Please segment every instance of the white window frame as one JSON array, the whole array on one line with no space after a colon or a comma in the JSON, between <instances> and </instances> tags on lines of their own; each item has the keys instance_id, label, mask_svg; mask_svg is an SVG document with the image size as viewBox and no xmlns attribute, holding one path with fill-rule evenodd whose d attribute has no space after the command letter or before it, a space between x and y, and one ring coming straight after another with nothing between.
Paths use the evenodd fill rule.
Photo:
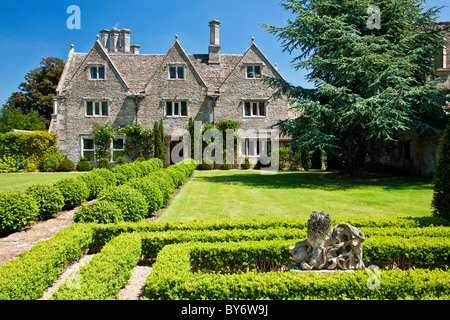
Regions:
<instances>
[{"instance_id":1,"label":"white window frame","mask_svg":"<svg viewBox=\"0 0 450 320\"><path fill-rule=\"evenodd\" d=\"M123 151L123 156L125 159L125 143L126 138L123 136L118 136L117 135L116 140L123 140L123 145L122 149L115 149L114 146L114 141L111 142L111 146L110 151L111 149L111 156L110 154L111 160L111 162L115 163L117 161L115 160L114 159L114 152L118 152Z\"/></svg>"},{"instance_id":2,"label":"white window frame","mask_svg":"<svg viewBox=\"0 0 450 320\"><path fill-rule=\"evenodd\" d=\"M100 64L98 65L97 65L91 64L93 65L88 65L88 72L89 80L105 80L106 78L105 66ZM92 76L92 68L96 68L96 76L94 79ZM100 78L100 73L99 68L103 68L103 78Z\"/></svg>"},{"instance_id":3,"label":"white window frame","mask_svg":"<svg viewBox=\"0 0 450 320\"><path fill-rule=\"evenodd\" d=\"M185 65L179 64L170 64L168 67L168 79L171 80L185 80L186 75L185 72ZM171 68L175 68L175 78L172 78L171 75ZM179 68L182 68L183 72L182 72L183 77L180 77L179 74Z\"/></svg>"},{"instance_id":4,"label":"white window frame","mask_svg":"<svg viewBox=\"0 0 450 320\"><path fill-rule=\"evenodd\" d=\"M266 101L261 100L259 101L254 100L250 101L250 100L245 101L244 99L243 106L243 117L246 118L265 118L267 115L267 105ZM250 103L250 115L246 115L246 105ZM264 115L261 115L261 107L262 107L264 111ZM254 108L256 105L256 115L254 112Z\"/></svg>"},{"instance_id":5,"label":"white window frame","mask_svg":"<svg viewBox=\"0 0 450 320\"><path fill-rule=\"evenodd\" d=\"M260 140L256 138L245 138L240 141L241 145L239 149L240 155L244 157L255 157L268 156L270 145L270 140ZM260 152L265 149L265 155ZM262 143L265 142L265 147L264 149Z\"/></svg>"},{"instance_id":6,"label":"white window frame","mask_svg":"<svg viewBox=\"0 0 450 320\"><path fill-rule=\"evenodd\" d=\"M109 101L107 100L86 99L85 102L85 116L88 117L108 117L109 115ZM88 103L92 103L92 114L88 114ZM103 109L103 103L106 103L106 114L104 114ZM96 106L97 102L99 106L98 109L98 115L96 111Z\"/></svg>"},{"instance_id":7,"label":"white window frame","mask_svg":"<svg viewBox=\"0 0 450 320\"><path fill-rule=\"evenodd\" d=\"M246 79L260 79L262 78L262 74L263 64L256 63L254 64L245 64L245 67ZM258 77L255 73L255 67L259 67L259 74ZM248 69L250 68L252 69L251 73L252 75L251 77L249 76L250 74Z\"/></svg>"},{"instance_id":8,"label":"white window frame","mask_svg":"<svg viewBox=\"0 0 450 320\"><path fill-rule=\"evenodd\" d=\"M189 115L189 105L187 100L166 100L165 103L164 109L165 117L173 118L177 118L188 117ZM181 104L184 103L186 104L186 115L182 115L181 112L182 108ZM168 103L171 103L172 113L171 115L167 114ZM178 104L178 115L175 114L175 104Z\"/></svg>"},{"instance_id":9,"label":"white window frame","mask_svg":"<svg viewBox=\"0 0 450 320\"><path fill-rule=\"evenodd\" d=\"M95 143L93 137L82 137L81 140L81 154L84 158L85 156L85 152L93 152L93 160L89 161L92 162L96 162L95 147ZM86 140L92 140L93 145L93 149L87 149L86 150L84 141Z\"/></svg>"}]
</instances>

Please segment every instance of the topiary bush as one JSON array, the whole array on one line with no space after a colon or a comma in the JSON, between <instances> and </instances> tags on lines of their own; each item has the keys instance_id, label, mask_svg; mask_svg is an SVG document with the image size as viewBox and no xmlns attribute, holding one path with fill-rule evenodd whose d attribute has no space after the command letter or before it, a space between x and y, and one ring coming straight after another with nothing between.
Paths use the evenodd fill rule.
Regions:
<instances>
[{"instance_id":1,"label":"topiary bush","mask_svg":"<svg viewBox=\"0 0 450 320\"><path fill-rule=\"evenodd\" d=\"M0 193L0 234L7 234L16 231L20 231L22 227L23 227L38 220L39 214L39 208L34 198L30 195L24 192L15 192L9 191Z\"/></svg>"},{"instance_id":2,"label":"topiary bush","mask_svg":"<svg viewBox=\"0 0 450 320\"><path fill-rule=\"evenodd\" d=\"M198 165L198 170L212 170L214 167L214 163L208 164L209 163L205 162L205 159L202 159L202 163Z\"/></svg>"},{"instance_id":3,"label":"topiary bush","mask_svg":"<svg viewBox=\"0 0 450 320\"><path fill-rule=\"evenodd\" d=\"M117 181L116 176L114 173L109 170L105 168L94 168L90 173L90 174L94 174L100 176L105 179L106 182L108 186L113 186L117 185Z\"/></svg>"},{"instance_id":4,"label":"topiary bush","mask_svg":"<svg viewBox=\"0 0 450 320\"><path fill-rule=\"evenodd\" d=\"M167 172L170 174L176 188L180 186L184 183L185 179L185 173L181 171L171 167L170 167L166 169L166 173Z\"/></svg>"},{"instance_id":5,"label":"topiary bush","mask_svg":"<svg viewBox=\"0 0 450 320\"><path fill-rule=\"evenodd\" d=\"M164 171L164 169L157 172L155 172L151 174L144 178L144 179L148 180L153 181L157 184L163 196L163 201L162 206L166 205L170 200L171 199L174 188L173 181L166 178L160 173Z\"/></svg>"},{"instance_id":6,"label":"topiary bush","mask_svg":"<svg viewBox=\"0 0 450 320\"><path fill-rule=\"evenodd\" d=\"M79 176L75 178L78 179L84 182L88 188L89 189L89 193L88 200L91 200L97 197L97 196L102 190L108 186L108 185L105 179L101 176L95 173L89 173L79 175Z\"/></svg>"},{"instance_id":7,"label":"topiary bush","mask_svg":"<svg viewBox=\"0 0 450 320\"><path fill-rule=\"evenodd\" d=\"M77 163L76 168L77 171L90 171L92 168L90 163L87 159L86 157L80 157L80 161Z\"/></svg>"},{"instance_id":8,"label":"topiary bush","mask_svg":"<svg viewBox=\"0 0 450 320\"><path fill-rule=\"evenodd\" d=\"M53 185L43 184L29 186L25 191L25 193L33 197L39 209L39 220L45 220L51 217L58 212L61 211L64 205L64 197L60 190Z\"/></svg>"},{"instance_id":9,"label":"topiary bush","mask_svg":"<svg viewBox=\"0 0 450 320\"><path fill-rule=\"evenodd\" d=\"M223 163L220 165L220 169L223 170L231 170L232 168L232 164L228 163Z\"/></svg>"},{"instance_id":10,"label":"topiary bush","mask_svg":"<svg viewBox=\"0 0 450 320\"><path fill-rule=\"evenodd\" d=\"M110 168L110 163L108 159L106 158L101 158L98 162L98 168L104 168L109 170Z\"/></svg>"},{"instance_id":11,"label":"topiary bush","mask_svg":"<svg viewBox=\"0 0 450 320\"><path fill-rule=\"evenodd\" d=\"M140 192L128 185L123 185L119 186L113 187L108 187L103 190L98 196L98 200L105 200L114 204L122 211L124 221L129 221L133 222L138 221L142 219L147 216L148 211L148 207L146 199Z\"/></svg>"},{"instance_id":12,"label":"topiary bush","mask_svg":"<svg viewBox=\"0 0 450 320\"><path fill-rule=\"evenodd\" d=\"M61 172L69 172L74 170L75 166L72 160L71 160L67 158L62 160L61 161L58 165L56 169L56 171Z\"/></svg>"},{"instance_id":13,"label":"topiary bush","mask_svg":"<svg viewBox=\"0 0 450 320\"><path fill-rule=\"evenodd\" d=\"M450 220L450 121L444 132L439 145L439 152L436 171L433 182L434 188L432 203L432 213L434 216L441 217Z\"/></svg>"},{"instance_id":14,"label":"topiary bush","mask_svg":"<svg viewBox=\"0 0 450 320\"><path fill-rule=\"evenodd\" d=\"M151 213L161 208L163 204L163 195L157 183L148 179L135 178L129 181L124 185L130 186L135 189L142 193L146 199L148 207L148 212Z\"/></svg>"},{"instance_id":15,"label":"topiary bush","mask_svg":"<svg viewBox=\"0 0 450 320\"><path fill-rule=\"evenodd\" d=\"M41 170L45 172L57 171L56 170L56 169L58 165L65 157L65 155L61 153L57 152L51 152L46 155L43 161Z\"/></svg>"},{"instance_id":16,"label":"topiary bush","mask_svg":"<svg viewBox=\"0 0 450 320\"><path fill-rule=\"evenodd\" d=\"M244 169L248 169L250 168L250 164L249 159L250 158L246 157L245 156L244 163L241 164L241 168Z\"/></svg>"},{"instance_id":17,"label":"topiary bush","mask_svg":"<svg viewBox=\"0 0 450 320\"><path fill-rule=\"evenodd\" d=\"M131 165L132 164L126 164L128 165L117 166L115 167L111 170L115 175L118 185L123 184L127 181L133 179L137 177L136 172Z\"/></svg>"},{"instance_id":18,"label":"topiary bush","mask_svg":"<svg viewBox=\"0 0 450 320\"><path fill-rule=\"evenodd\" d=\"M63 209L71 209L76 207L80 205L88 199L90 191L86 185L82 180L74 178L64 178L54 183L54 186L60 190L64 198L64 205Z\"/></svg>"},{"instance_id":19,"label":"topiary bush","mask_svg":"<svg viewBox=\"0 0 450 320\"><path fill-rule=\"evenodd\" d=\"M122 165L126 164L125 158L122 156L120 156L116 158L116 166L118 165Z\"/></svg>"},{"instance_id":20,"label":"topiary bush","mask_svg":"<svg viewBox=\"0 0 450 320\"><path fill-rule=\"evenodd\" d=\"M99 200L89 204L81 206L74 214L73 218L74 222L87 223L114 223L119 222L124 220L123 217L122 212L117 205L111 202L104 200Z\"/></svg>"}]
</instances>

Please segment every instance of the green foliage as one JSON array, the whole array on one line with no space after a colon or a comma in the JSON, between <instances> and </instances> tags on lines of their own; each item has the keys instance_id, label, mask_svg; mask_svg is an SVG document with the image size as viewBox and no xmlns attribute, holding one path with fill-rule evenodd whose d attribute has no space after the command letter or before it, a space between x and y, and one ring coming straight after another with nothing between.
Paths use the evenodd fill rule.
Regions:
<instances>
[{"instance_id":1,"label":"green foliage","mask_svg":"<svg viewBox=\"0 0 450 320\"><path fill-rule=\"evenodd\" d=\"M87 223L115 223L123 221L122 211L113 203L103 200L99 200L89 204L83 205L75 212L73 218L74 222Z\"/></svg>"},{"instance_id":2,"label":"green foliage","mask_svg":"<svg viewBox=\"0 0 450 320\"><path fill-rule=\"evenodd\" d=\"M95 153L97 158L107 158L109 161L110 155L110 150L111 142L116 140L114 133L116 131L116 127L108 123L107 124L101 125L95 124L93 130L93 137L94 143L96 147Z\"/></svg>"},{"instance_id":3,"label":"green foliage","mask_svg":"<svg viewBox=\"0 0 450 320\"><path fill-rule=\"evenodd\" d=\"M68 279L51 298L55 300L95 300L118 299L119 290L124 285L131 275L133 269L139 259L141 250L141 241L138 234L124 234L114 239L103 248L101 252L95 255L88 264L80 268L80 286L78 290L73 290Z\"/></svg>"},{"instance_id":4,"label":"green foliage","mask_svg":"<svg viewBox=\"0 0 450 320\"><path fill-rule=\"evenodd\" d=\"M115 174L109 170L105 168L95 168L88 174L98 175L105 179L107 185L109 186L113 186L117 185L117 180Z\"/></svg>"},{"instance_id":5,"label":"green foliage","mask_svg":"<svg viewBox=\"0 0 450 320\"><path fill-rule=\"evenodd\" d=\"M318 149L323 153L338 157L347 164L354 175L361 175L367 154L376 154L384 148L385 142L398 140L399 131L414 131L418 133L440 131L445 117L444 107L449 100L448 94L450 90L437 85L442 79L436 79L433 61L444 45L443 33L449 30L449 26L433 27L441 9L425 7L425 0L407 1L380 0L375 3L381 10L381 28L368 29L367 22L372 16L367 8L375 4L369 0L355 1L313 0L289 0L281 4L294 17L286 21L286 26L278 27L263 24L270 33L276 35L282 43L284 51L299 53L293 59L295 69L305 69L309 71L306 77L315 87L310 89L292 85L280 79L264 78L265 83L278 90L277 97L286 96L302 114L294 119L288 119L280 122L281 132L292 136L292 147L296 149L311 148L311 153Z\"/></svg>"},{"instance_id":6,"label":"green foliage","mask_svg":"<svg viewBox=\"0 0 450 320\"><path fill-rule=\"evenodd\" d=\"M84 157L80 157L80 161L77 163L76 168L77 171L90 171L92 168L90 162Z\"/></svg>"},{"instance_id":7,"label":"green foliage","mask_svg":"<svg viewBox=\"0 0 450 320\"><path fill-rule=\"evenodd\" d=\"M223 163L220 165L220 169L223 170L231 170L233 165L229 163Z\"/></svg>"},{"instance_id":8,"label":"green foliage","mask_svg":"<svg viewBox=\"0 0 450 320\"><path fill-rule=\"evenodd\" d=\"M202 163L198 165L198 170L213 170L214 168L214 164L211 160L207 161L206 162L204 157L202 160Z\"/></svg>"},{"instance_id":9,"label":"green foliage","mask_svg":"<svg viewBox=\"0 0 450 320\"><path fill-rule=\"evenodd\" d=\"M244 161L245 162L241 164L241 169L249 169L251 165L249 161L249 158L247 157L245 157Z\"/></svg>"},{"instance_id":10,"label":"green foliage","mask_svg":"<svg viewBox=\"0 0 450 320\"><path fill-rule=\"evenodd\" d=\"M100 169L105 168L103 169L108 169L109 171L110 167L110 163L108 159L106 158L100 158L98 162L98 168Z\"/></svg>"},{"instance_id":11,"label":"green foliage","mask_svg":"<svg viewBox=\"0 0 450 320\"><path fill-rule=\"evenodd\" d=\"M151 213L161 208L163 203L163 195L161 192L157 183L149 179L136 178L129 181L125 184L135 189L141 193L145 197L148 208L148 212Z\"/></svg>"},{"instance_id":12,"label":"green foliage","mask_svg":"<svg viewBox=\"0 0 450 320\"><path fill-rule=\"evenodd\" d=\"M19 257L4 265L0 266L0 300L35 300L42 296L47 288L59 277L67 263L83 255L83 249L89 247L93 239L93 233L90 225L80 224L75 224L55 234L51 239L41 242L30 249L21 253Z\"/></svg>"},{"instance_id":13,"label":"green foliage","mask_svg":"<svg viewBox=\"0 0 450 320\"><path fill-rule=\"evenodd\" d=\"M56 94L56 89L64 67L64 62L59 58L51 57L41 59L40 66L28 72L25 76L25 82L20 83L19 87L20 91L12 93L5 106L10 109L16 109L21 110L25 115L36 111L48 123L51 119L51 115L53 111L53 99Z\"/></svg>"},{"instance_id":14,"label":"green foliage","mask_svg":"<svg viewBox=\"0 0 450 320\"><path fill-rule=\"evenodd\" d=\"M112 170L118 182L118 184L123 184L127 181L136 178L137 176L136 172L131 165L132 164L126 164L128 165L116 166L112 169Z\"/></svg>"},{"instance_id":15,"label":"green foliage","mask_svg":"<svg viewBox=\"0 0 450 320\"><path fill-rule=\"evenodd\" d=\"M147 158L151 156L153 146L152 143L153 135L153 131L150 129L144 129L141 124L135 124L131 125L128 125L118 130L126 135L125 150L126 155L133 161L134 161L144 154Z\"/></svg>"},{"instance_id":16,"label":"green foliage","mask_svg":"<svg viewBox=\"0 0 450 320\"><path fill-rule=\"evenodd\" d=\"M56 169L57 172L69 172L74 170L75 166L72 160L71 160L67 158L62 160L61 161L58 165Z\"/></svg>"},{"instance_id":17,"label":"green foliage","mask_svg":"<svg viewBox=\"0 0 450 320\"><path fill-rule=\"evenodd\" d=\"M116 165L121 165L126 164L125 159L123 156L120 156L116 158Z\"/></svg>"},{"instance_id":18,"label":"green foliage","mask_svg":"<svg viewBox=\"0 0 450 320\"><path fill-rule=\"evenodd\" d=\"M442 217L450 220L450 122L449 122L440 141L436 172L433 180L434 189L433 198L431 203L434 216Z\"/></svg>"},{"instance_id":19,"label":"green foliage","mask_svg":"<svg viewBox=\"0 0 450 320\"><path fill-rule=\"evenodd\" d=\"M97 197L97 196L102 190L108 186L108 184L105 178L98 174L93 172L89 172L78 176L75 178L85 183L89 191L89 196L88 196L87 200L91 200Z\"/></svg>"},{"instance_id":20,"label":"green foliage","mask_svg":"<svg viewBox=\"0 0 450 320\"><path fill-rule=\"evenodd\" d=\"M114 204L121 210L123 217L124 221L138 221L146 217L148 213L148 206L145 198L142 193L138 191L130 186L126 185L119 186L114 186L105 188L98 196L98 200L104 200L110 202Z\"/></svg>"},{"instance_id":21,"label":"green foliage","mask_svg":"<svg viewBox=\"0 0 450 320\"><path fill-rule=\"evenodd\" d=\"M54 186L60 190L64 198L64 209L71 209L76 207L80 205L88 199L90 191L86 185L82 180L74 178L64 178L54 183Z\"/></svg>"},{"instance_id":22,"label":"green foliage","mask_svg":"<svg viewBox=\"0 0 450 320\"><path fill-rule=\"evenodd\" d=\"M308 147L303 147L300 153L301 157L300 161L302 168L306 171L307 171L311 168L312 164L312 157Z\"/></svg>"},{"instance_id":23,"label":"green foliage","mask_svg":"<svg viewBox=\"0 0 450 320\"><path fill-rule=\"evenodd\" d=\"M28 130L32 131L39 130L45 131L47 128L45 121L41 117L38 112L34 111L25 114L19 109L12 109L4 108L0 110L0 133L5 133L10 131L13 129L24 130Z\"/></svg>"},{"instance_id":24,"label":"green foliage","mask_svg":"<svg viewBox=\"0 0 450 320\"><path fill-rule=\"evenodd\" d=\"M47 154L57 151L57 135L52 135L45 131L36 131L31 133L17 133L9 132L4 134L0 134L0 156L6 155L14 157L24 157L36 164L37 168L41 166Z\"/></svg>"},{"instance_id":25,"label":"green foliage","mask_svg":"<svg viewBox=\"0 0 450 320\"><path fill-rule=\"evenodd\" d=\"M163 196L163 205L166 205L170 200L175 187L174 186L173 181L170 175L169 174L169 179L162 177L162 173L166 169L161 169L161 170L150 174L144 179L149 179L150 181L154 181L158 186Z\"/></svg>"},{"instance_id":26,"label":"green foliage","mask_svg":"<svg viewBox=\"0 0 450 320\"><path fill-rule=\"evenodd\" d=\"M24 192L4 192L0 194L0 234L5 234L21 230L21 228L31 223L36 222L39 216L39 208L34 198L30 195Z\"/></svg>"},{"instance_id":27,"label":"green foliage","mask_svg":"<svg viewBox=\"0 0 450 320\"><path fill-rule=\"evenodd\" d=\"M33 160L27 159L23 156L19 155L15 155L11 156L4 155L4 156L0 158L0 173L19 172L26 172L37 171L36 167L32 161Z\"/></svg>"},{"instance_id":28,"label":"green foliage","mask_svg":"<svg viewBox=\"0 0 450 320\"><path fill-rule=\"evenodd\" d=\"M49 152L51 153L47 153L43 161L42 166L42 171L46 172L55 171L58 165L66 156L63 154L59 152Z\"/></svg>"},{"instance_id":29,"label":"green foliage","mask_svg":"<svg viewBox=\"0 0 450 320\"><path fill-rule=\"evenodd\" d=\"M39 209L39 220L44 220L50 218L55 214L62 210L64 203L64 197L61 192L57 188L52 185L44 184L30 185L25 191L25 193L33 197Z\"/></svg>"},{"instance_id":30,"label":"green foliage","mask_svg":"<svg viewBox=\"0 0 450 320\"><path fill-rule=\"evenodd\" d=\"M160 159L165 165L166 159L166 146L165 142L164 129L162 119L159 122L155 121L153 129L153 133L154 153L154 157Z\"/></svg>"}]
</instances>

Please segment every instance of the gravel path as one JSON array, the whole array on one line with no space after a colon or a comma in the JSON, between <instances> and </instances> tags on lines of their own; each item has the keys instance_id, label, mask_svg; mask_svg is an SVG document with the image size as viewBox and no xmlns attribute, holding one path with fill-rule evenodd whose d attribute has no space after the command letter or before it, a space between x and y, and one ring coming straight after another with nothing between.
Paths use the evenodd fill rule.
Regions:
<instances>
[{"instance_id":1,"label":"gravel path","mask_svg":"<svg viewBox=\"0 0 450 320\"><path fill-rule=\"evenodd\" d=\"M140 298L145 296L145 288L147 279L152 270L152 267L148 265L138 265L133 269L132 274L125 287L119 291L119 300L140 300Z\"/></svg>"}]
</instances>

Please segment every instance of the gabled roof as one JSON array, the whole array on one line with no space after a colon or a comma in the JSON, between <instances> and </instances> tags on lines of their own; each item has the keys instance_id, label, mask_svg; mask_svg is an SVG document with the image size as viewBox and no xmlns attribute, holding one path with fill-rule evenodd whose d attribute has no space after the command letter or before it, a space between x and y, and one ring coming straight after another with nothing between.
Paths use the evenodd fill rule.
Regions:
<instances>
[{"instance_id":1,"label":"gabled roof","mask_svg":"<svg viewBox=\"0 0 450 320\"><path fill-rule=\"evenodd\" d=\"M221 54L220 60L220 64L208 64L208 54L187 54L177 39L176 40L166 54L142 54L108 53L97 39L89 53L78 53L71 49L57 88L58 95L62 93L78 70L86 60L92 50L100 50L101 55L111 64L112 68L130 95L139 94L143 94L147 87L159 68L164 67L168 55L171 50L177 50L185 61L191 65L193 71L211 94L219 91L222 85L239 64L245 63L245 57L249 51L253 49L258 52L263 59L265 64L269 67L282 79L284 79L278 71L271 63L253 41L243 54Z\"/></svg>"}]
</instances>

